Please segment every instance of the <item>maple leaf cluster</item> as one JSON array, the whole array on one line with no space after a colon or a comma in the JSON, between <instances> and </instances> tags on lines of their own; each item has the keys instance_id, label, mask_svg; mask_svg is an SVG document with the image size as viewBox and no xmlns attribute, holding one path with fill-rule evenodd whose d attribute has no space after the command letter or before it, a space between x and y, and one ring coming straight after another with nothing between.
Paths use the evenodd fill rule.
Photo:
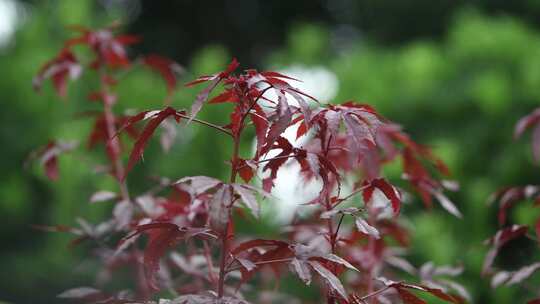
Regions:
<instances>
[{"instance_id":1,"label":"maple leaf cluster","mask_svg":"<svg viewBox=\"0 0 540 304\"><path fill-rule=\"evenodd\" d=\"M74 55L73 47L85 45L96 55L86 66L100 77L100 87L88 97L92 101L101 102L102 110L88 115L96 119L88 140L88 148L104 143L109 166L107 171L118 182L118 192L99 190L89 199L90 203L113 203L110 219L94 225L80 218L77 227L57 226L39 228L47 230L69 232L78 236L73 245L87 240L96 246L95 254L102 262L97 281L98 287L106 285L120 269L132 273L133 288L113 294L103 288L83 287L67 290L59 296L87 303L150 303L159 294L170 293L171 300L160 299L160 303L265 303L294 301L292 296L280 293L278 288L265 289L261 287L278 283L288 270L306 284L317 284L326 303L426 303L415 292L426 292L450 303L461 303L470 299L466 290L456 282L439 276L457 276L461 268L439 267L429 263L417 269L405 259L404 251L409 245L409 233L399 220L405 190L393 184L382 175L384 165L401 160L403 172L402 184L417 193L428 208L436 201L451 214L461 217L459 210L443 192L456 189L456 184L448 181L449 171L427 146L416 143L396 124L385 118L371 106L350 101L340 104L321 105L314 97L294 86L299 80L274 71L241 70L235 58L224 71L200 77L186 84L187 88L204 85L189 109L177 109L171 106L158 110L147 110L134 115L116 115L113 110L117 100L114 90L119 69L130 69L131 64L126 47L139 41L139 37L128 35L114 35L113 27L95 31L76 27L79 36L68 40L58 56L44 65L34 80L35 87L40 88L45 79L51 79L59 95L66 96L68 78L77 78L83 68ZM153 135L162 126L161 134L167 134L167 124L196 124L213 129L231 139L230 178L226 180L205 176L177 177L176 181L163 177L153 179L155 185L135 195L127 187L128 174L141 159ZM272 193L279 171L294 163L298 164L304 181L317 183L319 187L316 197L303 203L316 207L308 216L297 217L283 228L279 239L256 239L235 230L234 218L238 215L255 222L259 219L262 200L272 201ZM156 70L165 80L170 94L178 84L176 76L181 69L174 61L154 54L135 61ZM35 153L45 167L48 177L58 179L57 156L74 148L53 141ZM220 125L197 118L198 113L208 106L220 107L224 103L230 104L228 124ZM256 145L251 156L240 150L240 141L248 139L246 129L254 130ZM133 147L124 166L125 144L120 140L123 132L133 139ZM398 280L401 272L419 277L419 283L406 283ZM296 130L295 139L285 135L288 130Z\"/></svg>"},{"instance_id":2,"label":"maple leaf cluster","mask_svg":"<svg viewBox=\"0 0 540 304\"><path fill-rule=\"evenodd\" d=\"M517 186L505 187L492 194L489 200L489 203L498 202L498 223L500 228L492 237L485 241L486 245L491 246L485 257L482 271L483 275L491 277L491 286L495 288L503 285L508 286L520 284L525 287L526 282L536 271L540 270L540 262L533 262L527 265L523 265L519 269L511 270L501 269L495 266L496 259L500 252L505 249L508 244L515 240L526 238L533 240L540 246L540 217L536 218L535 222L533 226L511 223L509 220L509 214L515 205L530 202L532 206L538 208L540 205L540 186L536 185L526 185L522 186ZM522 136L528 129L532 129L532 152L535 160L540 161L540 108L537 108L530 114L522 118L516 123L514 131L514 138L516 139ZM528 304L533 304L540 303L540 294L535 294L536 299L529 300ZM534 232L535 237L528 233L531 228Z\"/></svg>"},{"instance_id":3,"label":"maple leaf cluster","mask_svg":"<svg viewBox=\"0 0 540 304\"><path fill-rule=\"evenodd\" d=\"M112 163L118 162L123 146L116 136L117 130L126 124L127 115L115 115L111 110L117 99L114 89L120 78L130 71L137 65L143 65L160 74L165 81L169 96L173 93L177 85L178 77L182 71L180 65L170 59L154 54L143 56L134 60L130 60L126 47L140 42L141 38L133 35L114 35L118 24L114 24L110 27L93 31L84 27L76 26L69 27L79 35L66 41L63 47L56 57L44 64L38 72L33 81L34 90L40 91L45 80L50 79L58 95L63 98L67 98L68 80L77 80L85 70L96 71L100 76L100 87L88 95L88 100L92 102L100 102L103 106L101 110L89 113L85 113L81 116L93 118L95 122L88 140L88 148L92 149L99 144L105 144L107 155ZM84 46L91 50L95 57L92 61L85 63L81 62L76 56L76 46ZM48 175L52 177L58 174L52 172L59 171L55 162L44 163ZM131 138L135 139L139 137L139 130L134 127L127 127L125 130ZM119 170L119 166L110 166L109 172L119 178L123 178L124 172ZM49 144L49 148L53 147Z\"/></svg>"}]
</instances>

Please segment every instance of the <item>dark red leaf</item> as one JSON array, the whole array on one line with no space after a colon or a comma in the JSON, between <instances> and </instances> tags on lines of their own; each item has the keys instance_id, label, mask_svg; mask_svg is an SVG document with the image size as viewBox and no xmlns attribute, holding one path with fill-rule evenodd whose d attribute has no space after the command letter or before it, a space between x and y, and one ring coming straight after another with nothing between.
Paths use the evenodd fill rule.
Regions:
<instances>
[{"instance_id":1,"label":"dark red leaf","mask_svg":"<svg viewBox=\"0 0 540 304\"><path fill-rule=\"evenodd\" d=\"M301 82L301 80L288 76L282 74L277 72L271 71L264 71L266 72L261 72L260 74L266 77L280 78L284 78L287 79Z\"/></svg>"},{"instance_id":2,"label":"dark red leaf","mask_svg":"<svg viewBox=\"0 0 540 304\"><path fill-rule=\"evenodd\" d=\"M219 74L219 77L223 79L224 78L228 77L232 72L236 70L239 66L240 65L236 58L233 58L230 64L228 65L227 69Z\"/></svg>"},{"instance_id":3,"label":"dark red leaf","mask_svg":"<svg viewBox=\"0 0 540 304\"><path fill-rule=\"evenodd\" d=\"M528 226L522 225L512 225L512 226L504 228L500 230L492 237L485 242L489 245L492 246L488 253L484 259L484 261L482 273L485 274L490 273L492 269L492 265L497 255L500 248L504 246L508 242L522 236L528 232Z\"/></svg>"},{"instance_id":4,"label":"dark red leaf","mask_svg":"<svg viewBox=\"0 0 540 304\"><path fill-rule=\"evenodd\" d=\"M306 124L307 123L301 122L297 130L296 139L300 138L301 137L307 133L308 129L308 128Z\"/></svg>"},{"instance_id":5,"label":"dark red leaf","mask_svg":"<svg viewBox=\"0 0 540 304\"><path fill-rule=\"evenodd\" d=\"M242 179L247 183L249 183L253 177L254 175L254 171L255 169L250 166L247 162L246 160L240 159L237 165L239 168L239 174Z\"/></svg>"},{"instance_id":6,"label":"dark red leaf","mask_svg":"<svg viewBox=\"0 0 540 304\"><path fill-rule=\"evenodd\" d=\"M151 119L146 125L144 129L135 143L132 151L129 158L128 164L126 168L126 175L132 169L135 164L141 157L144 151L146 145L148 141L160 123L164 121L167 117L173 116L178 123L181 118L177 115L177 111L170 107L168 107L154 115ZM141 118L141 114L135 116L132 121L138 121L144 118L148 113L147 111ZM125 179L125 175L123 178Z\"/></svg>"},{"instance_id":7,"label":"dark red leaf","mask_svg":"<svg viewBox=\"0 0 540 304\"><path fill-rule=\"evenodd\" d=\"M219 73L212 76L203 76L185 85L190 86L203 82L207 81L211 81L209 85L198 94L192 106L190 115L194 118L199 111L200 111L203 105L208 99L210 93L214 90L221 80L228 77L239 65L235 57L229 65L225 71Z\"/></svg>"},{"instance_id":8,"label":"dark red leaf","mask_svg":"<svg viewBox=\"0 0 540 304\"><path fill-rule=\"evenodd\" d=\"M499 206L498 219L501 226L506 223L507 214L508 210L514 206L518 203L527 199L531 199L538 194L538 187L533 185L527 185L525 186L507 187L500 190L493 194L491 200L499 200Z\"/></svg>"},{"instance_id":9,"label":"dark red leaf","mask_svg":"<svg viewBox=\"0 0 540 304\"><path fill-rule=\"evenodd\" d=\"M395 214L398 214L400 210L401 200L396 190L393 186L383 179L379 178L380 179L375 179L371 181L365 181L363 185L367 187L363 192L363 197L366 204L371 200L372 195L375 188L380 190L390 201Z\"/></svg>"},{"instance_id":10,"label":"dark red leaf","mask_svg":"<svg viewBox=\"0 0 540 304\"><path fill-rule=\"evenodd\" d=\"M512 225L512 226L504 228L500 230L491 238L487 242L491 245L499 248L503 246L508 242L514 239L524 235L528 231L528 227L524 225Z\"/></svg>"},{"instance_id":11,"label":"dark red leaf","mask_svg":"<svg viewBox=\"0 0 540 304\"><path fill-rule=\"evenodd\" d=\"M221 79L222 78L216 77L215 77L205 89L204 89L197 95L195 100L192 105L190 114L193 119L201 109L204 103L208 98L208 97L211 92L219 83Z\"/></svg>"},{"instance_id":12,"label":"dark red leaf","mask_svg":"<svg viewBox=\"0 0 540 304\"><path fill-rule=\"evenodd\" d=\"M209 213L208 211L210 225L213 229L221 234L225 233L228 227L230 227L231 207L233 200L233 196L232 189L231 185L225 184L221 184L217 189L213 195L209 203Z\"/></svg>"},{"instance_id":13,"label":"dark red leaf","mask_svg":"<svg viewBox=\"0 0 540 304\"><path fill-rule=\"evenodd\" d=\"M214 75L202 75L204 76L200 76L196 79L192 81L185 84L186 87L190 87L201 83L215 79L217 77Z\"/></svg>"},{"instance_id":14,"label":"dark red leaf","mask_svg":"<svg viewBox=\"0 0 540 304\"><path fill-rule=\"evenodd\" d=\"M538 239L540 243L540 218L538 218L535 226L535 230L537 237L537 241Z\"/></svg>"},{"instance_id":15,"label":"dark red leaf","mask_svg":"<svg viewBox=\"0 0 540 304\"><path fill-rule=\"evenodd\" d=\"M461 303L461 300L453 296L446 293L440 289L435 288L431 288L423 285L417 285L400 282L394 282L389 285L395 288L398 292L402 300L406 303L410 303L414 304L419 303L426 303L426 302L407 290L405 289L410 289L427 292L445 301L458 304Z\"/></svg>"},{"instance_id":16,"label":"dark red leaf","mask_svg":"<svg viewBox=\"0 0 540 304\"><path fill-rule=\"evenodd\" d=\"M250 115L251 120L253 123L255 129L257 141L257 150L256 157L259 157L261 155L262 149L265 143L266 136L269 124L267 118L266 120L266 115L262 109L259 105L255 104L253 107L253 111Z\"/></svg>"},{"instance_id":17,"label":"dark red leaf","mask_svg":"<svg viewBox=\"0 0 540 304\"><path fill-rule=\"evenodd\" d=\"M270 192L273 186L273 182L277 176L277 173L280 167L287 162L288 158L285 156L289 156L292 152L293 147L292 146L287 139L283 138L284 137L279 137L276 142L274 146L275 149L280 149L283 151L273 158L263 167L263 171L270 170L270 174L267 178L263 179L263 188L266 192Z\"/></svg>"},{"instance_id":18,"label":"dark red leaf","mask_svg":"<svg viewBox=\"0 0 540 304\"><path fill-rule=\"evenodd\" d=\"M48 144L37 149L30 154L27 161L28 162L32 161L37 159L44 168L45 169L45 173L49 179L53 180L57 180L59 176L58 163L58 156L67 152L71 151L77 147L78 143L73 141L74 142L55 141L51 139Z\"/></svg>"},{"instance_id":19,"label":"dark red leaf","mask_svg":"<svg viewBox=\"0 0 540 304\"><path fill-rule=\"evenodd\" d=\"M226 90L226 91L218 95L211 99L208 103L211 104L221 103L228 102L237 102L237 98L233 91L231 90Z\"/></svg>"},{"instance_id":20,"label":"dark red leaf","mask_svg":"<svg viewBox=\"0 0 540 304\"><path fill-rule=\"evenodd\" d=\"M134 35L120 35L115 38L115 40L119 43L123 45L130 45L139 43L143 40L142 39L140 36Z\"/></svg>"},{"instance_id":21,"label":"dark red leaf","mask_svg":"<svg viewBox=\"0 0 540 304\"><path fill-rule=\"evenodd\" d=\"M103 65L107 65L114 68L119 67L123 67L129 65L129 60L124 46L133 44L139 42L140 40L139 36L127 35L121 35L115 37L110 28L108 28L92 31L82 28L77 29L83 34L81 36L68 40L65 44L66 48L76 45L81 44L87 45L96 55L96 60L90 65L94 68L97 68Z\"/></svg>"},{"instance_id":22,"label":"dark red leaf","mask_svg":"<svg viewBox=\"0 0 540 304\"><path fill-rule=\"evenodd\" d=\"M51 78L54 86L59 96L65 97L67 92L67 78L75 79L80 76L82 69L74 55L69 49L63 49L55 58L45 64L39 71L37 75L33 80L33 88L38 91L41 89L43 81L46 79Z\"/></svg>"},{"instance_id":23,"label":"dark red leaf","mask_svg":"<svg viewBox=\"0 0 540 304\"><path fill-rule=\"evenodd\" d=\"M347 299L347 294L342 284L338 278L329 270L321 264L319 262L313 261L308 261L308 262L313 269L323 278L324 278L327 283L331 288L333 290L339 294L343 299Z\"/></svg>"},{"instance_id":24,"label":"dark red leaf","mask_svg":"<svg viewBox=\"0 0 540 304\"><path fill-rule=\"evenodd\" d=\"M514 138L518 138L528 129L537 124L540 122L540 108L537 108L530 114L520 119L516 124L514 131Z\"/></svg>"},{"instance_id":25,"label":"dark red leaf","mask_svg":"<svg viewBox=\"0 0 540 304\"><path fill-rule=\"evenodd\" d=\"M56 156L49 158L44 164L46 174L48 178L54 181L58 179L59 175L58 166L58 160Z\"/></svg>"},{"instance_id":26,"label":"dark red leaf","mask_svg":"<svg viewBox=\"0 0 540 304\"><path fill-rule=\"evenodd\" d=\"M146 247L144 255L145 276L150 287L155 290L159 290L156 280L155 275L159 269L159 259L165 254L166 250L176 245L178 241L188 238L207 233L209 229L201 228L182 228L174 224L165 222L157 222L159 223L154 223L137 226L134 232L122 239L119 245L119 248L125 242L134 237L142 233L148 233L150 239Z\"/></svg>"},{"instance_id":27,"label":"dark red leaf","mask_svg":"<svg viewBox=\"0 0 540 304\"><path fill-rule=\"evenodd\" d=\"M447 294L440 289L434 288L430 288L426 286L420 286L423 288L428 292L437 297L448 302L455 303L460 303L461 301L455 297Z\"/></svg>"},{"instance_id":28,"label":"dark red leaf","mask_svg":"<svg viewBox=\"0 0 540 304\"><path fill-rule=\"evenodd\" d=\"M168 58L153 54L143 57L143 63L160 73L166 83L169 94L171 94L175 88L177 84L177 79L178 75L182 73L182 68L179 64L172 60Z\"/></svg>"},{"instance_id":29,"label":"dark red leaf","mask_svg":"<svg viewBox=\"0 0 540 304\"><path fill-rule=\"evenodd\" d=\"M427 302L426 302L407 290L402 288L396 288L398 292L400 297L405 304L427 304Z\"/></svg>"},{"instance_id":30,"label":"dark red leaf","mask_svg":"<svg viewBox=\"0 0 540 304\"><path fill-rule=\"evenodd\" d=\"M253 240L247 241L240 244L231 251L231 254L236 255L240 253L244 252L250 249L258 247L266 247L270 246L281 247L289 247L289 243L283 241L275 240L255 239Z\"/></svg>"},{"instance_id":31,"label":"dark red leaf","mask_svg":"<svg viewBox=\"0 0 540 304\"><path fill-rule=\"evenodd\" d=\"M239 197L241 201L248 208L255 218L259 218L260 208L259 203L258 203L256 195L257 194L267 197L269 194L261 190L252 186L245 184L231 184L233 190Z\"/></svg>"},{"instance_id":32,"label":"dark red leaf","mask_svg":"<svg viewBox=\"0 0 540 304\"><path fill-rule=\"evenodd\" d=\"M265 139L265 143L261 153L266 154L273 146L276 141L281 135L289 126L292 120L293 115L284 97L279 98L278 107L277 112L278 110L278 117L276 121L272 123L267 134Z\"/></svg>"}]
</instances>

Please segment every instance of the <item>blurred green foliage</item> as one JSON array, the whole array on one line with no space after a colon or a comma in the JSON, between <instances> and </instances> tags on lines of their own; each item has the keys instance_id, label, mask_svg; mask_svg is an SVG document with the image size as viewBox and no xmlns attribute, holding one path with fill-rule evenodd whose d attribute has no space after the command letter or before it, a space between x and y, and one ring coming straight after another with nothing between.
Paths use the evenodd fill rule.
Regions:
<instances>
[{"instance_id":1,"label":"blurred green foliage","mask_svg":"<svg viewBox=\"0 0 540 304\"><path fill-rule=\"evenodd\" d=\"M512 132L515 121L540 104L540 32L513 17L488 17L472 9L465 9L455 16L444 37L437 40L420 40L389 47L377 44L364 37L345 50L335 50L330 29L320 24L300 24L290 29L286 46L271 53L264 63L267 68L284 68L292 64L325 67L337 75L340 85L336 102L352 99L372 104L385 116L401 124L418 141L432 145L447 163L463 188L452 197L464 214L461 222L436 208L430 211L423 209L417 198L404 208L410 219L407 224L413 231L412 257L416 265L432 260L439 264L464 263L466 270L462 280L472 293L476 303L516 303L524 301L524 292L516 288L489 289L489 281L479 277L486 249L481 242L496 231L495 210L486 206L486 200L490 193L504 185L538 182L537 167L533 166L528 140L512 141ZM96 266L81 262L87 248L65 249L70 239L67 235L43 233L30 228L31 224L74 224L76 215L96 220L108 211L109 206L87 205L87 199L96 189L114 189L113 180L92 173L94 164L105 162L98 151L89 154L83 151L61 158L61 179L55 183L46 180L39 167L34 165L24 170L23 164L29 151L53 138L78 139L88 134L92 121L75 117L78 112L95 109L84 100L96 78L89 74L70 87L68 101L59 101L48 84L39 96L31 90L31 80L40 66L58 50L69 33L62 25L71 24L103 26L118 16L97 14L92 2L63 0L50 7L46 2L35 4L31 16L16 34L15 44L2 51L0 62L4 76L0 81L1 102L0 123L1 155L0 212L2 219L0 261L0 299L18 303L55 303L54 295L65 288L89 284L92 278L87 270ZM136 167L129 181L131 188L140 191L147 189L148 182L143 176L159 174L173 178L189 175L209 175L219 177L225 174L228 142L210 130L195 126L182 131L180 142L165 156L155 141L151 143L143 164ZM139 71L129 75L119 88L120 110L160 108L166 88L157 77L148 71ZM188 60L186 79L218 70L231 60L227 50L220 45L209 45ZM197 90L181 89L174 96L173 106L188 108ZM201 113L202 117L217 122L227 121L218 108ZM514 220L531 221L530 209L520 206L512 216ZM256 229L261 235L271 233L272 223ZM244 143L244 151L251 148L249 143Z\"/></svg>"}]
</instances>

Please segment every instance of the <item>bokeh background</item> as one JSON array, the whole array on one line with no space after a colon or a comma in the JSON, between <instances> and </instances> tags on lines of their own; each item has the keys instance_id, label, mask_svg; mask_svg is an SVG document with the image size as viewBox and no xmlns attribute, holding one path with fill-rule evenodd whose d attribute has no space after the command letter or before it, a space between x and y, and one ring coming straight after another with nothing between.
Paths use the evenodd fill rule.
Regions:
<instances>
[{"instance_id":1,"label":"bokeh background","mask_svg":"<svg viewBox=\"0 0 540 304\"><path fill-rule=\"evenodd\" d=\"M539 182L538 166L534 166L528 140L513 141L512 132L515 121L540 104L540 0L511 1L497 0L458 1L329 0L282 1L248 0L223 1L81 0L0 0L0 189L0 303L58 303L54 296L66 288L91 284L92 275L84 259L86 247L68 249L70 236L32 230L30 224L74 224L78 215L96 221L110 210L102 206L87 204L88 198L96 189L114 189L113 181L92 173L93 165L105 161L98 153L75 153L60 160L61 176L57 183L47 180L38 166L22 167L28 153L51 138L77 139L88 133L92 122L75 114L89 108L85 98L96 79L87 76L69 88L69 102L59 100L48 83L40 95L31 90L31 79L42 64L56 53L70 33L64 26L76 24L99 28L121 19L127 32L144 36L143 43L130 50L133 55L150 52L170 56L186 68L185 82L195 75L214 72L224 67L235 55L245 68L274 69L297 75L323 100L339 102L351 99L372 104L387 117L399 123L420 142L430 144L447 163L463 188L452 197L465 216L461 221L439 210L425 211L417 200L406 208L413 231L412 261L418 266L430 259L438 264L462 263L466 270L460 281L468 287L476 303L522 303L527 292L518 288L490 289L488 280L479 277L486 249L481 242L496 231L495 209L485 206L489 194L504 185ZM185 131L171 152L165 155L154 140L145 156L145 162L134 170L130 185L134 189L145 189L149 182L141 177L157 174L175 178L187 175L223 175L227 168L223 161L227 156L224 139L203 127ZM120 103L126 108L147 109L160 107L166 90L160 79L150 72L141 71L129 76L120 87ZM525 248L503 256L500 263L514 269L525 260L536 259L534 245L526 244ZM181 88L174 94L173 106L188 107L197 90ZM512 214L512 220L529 223L539 212L522 204ZM276 223L265 222L254 229L263 234L275 229ZM221 120L220 112L206 109L201 115L210 120Z\"/></svg>"}]
</instances>

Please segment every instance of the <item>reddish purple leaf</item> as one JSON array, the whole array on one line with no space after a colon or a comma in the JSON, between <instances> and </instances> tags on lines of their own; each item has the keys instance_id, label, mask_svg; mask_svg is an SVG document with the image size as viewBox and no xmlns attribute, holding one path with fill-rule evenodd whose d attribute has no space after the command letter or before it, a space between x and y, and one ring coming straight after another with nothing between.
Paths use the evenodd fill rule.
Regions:
<instances>
[{"instance_id":1,"label":"reddish purple leaf","mask_svg":"<svg viewBox=\"0 0 540 304\"><path fill-rule=\"evenodd\" d=\"M190 123L193 118L195 118L198 113L201 109L204 103L208 98L209 94L214 90L221 80L221 78L217 77L210 82L210 84L197 95L195 100L192 105L190 115L192 117L189 121Z\"/></svg>"},{"instance_id":2,"label":"reddish purple leaf","mask_svg":"<svg viewBox=\"0 0 540 304\"><path fill-rule=\"evenodd\" d=\"M32 161L36 159L39 160L40 164L44 167L46 176L50 179L54 181L58 179L59 175L58 162L58 156L67 152L71 151L77 147L78 143L74 141L69 142L65 141L51 141L46 145L39 148L31 153L28 158L28 162Z\"/></svg>"},{"instance_id":3,"label":"reddish purple leaf","mask_svg":"<svg viewBox=\"0 0 540 304\"><path fill-rule=\"evenodd\" d=\"M367 235L369 235L375 238L375 239L379 239L380 238L380 234L378 230L374 227L370 225L363 219L359 217L357 217L355 222L357 229L361 232Z\"/></svg>"},{"instance_id":4,"label":"reddish purple leaf","mask_svg":"<svg viewBox=\"0 0 540 304\"><path fill-rule=\"evenodd\" d=\"M40 70L37 75L33 80L33 88L38 91L41 89L43 81L46 79L51 78L54 86L57 92L61 97L65 97L67 92L67 78L76 79L81 75L82 68L72 52L68 49L63 49L58 56L45 64Z\"/></svg>"},{"instance_id":5,"label":"reddish purple leaf","mask_svg":"<svg viewBox=\"0 0 540 304\"><path fill-rule=\"evenodd\" d=\"M491 272L491 267L497 255L500 248L504 246L508 242L522 236L528 232L528 226L522 225L512 225L512 226L504 228L500 230L492 237L485 242L492 247L484 259L484 261L482 273L485 274Z\"/></svg>"},{"instance_id":6,"label":"reddish purple leaf","mask_svg":"<svg viewBox=\"0 0 540 304\"><path fill-rule=\"evenodd\" d=\"M312 274L307 262L296 258L293 258L290 264L290 267L306 285L310 285L312 277Z\"/></svg>"},{"instance_id":7,"label":"reddish purple leaf","mask_svg":"<svg viewBox=\"0 0 540 304\"><path fill-rule=\"evenodd\" d=\"M258 193L265 196L268 196L268 193L248 185L238 184L232 184L235 193L239 195L241 199L244 204L251 212L255 218L259 217L260 210L259 205L257 201L256 194Z\"/></svg>"},{"instance_id":8,"label":"reddish purple leaf","mask_svg":"<svg viewBox=\"0 0 540 304\"><path fill-rule=\"evenodd\" d=\"M518 138L528 129L537 124L540 122L540 108L537 108L530 114L520 119L516 124L514 131L514 138Z\"/></svg>"},{"instance_id":9,"label":"reddish purple leaf","mask_svg":"<svg viewBox=\"0 0 540 304\"><path fill-rule=\"evenodd\" d=\"M214 104L228 102L236 102L237 100L236 96L233 91L234 90L228 90L218 95L211 99L208 103L210 104Z\"/></svg>"},{"instance_id":10,"label":"reddish purple leaf","mask_svg":"<svg viewBox=\"0 0 540 304\"><path fill-rule=\"evenodd\" d=\"M166 250L176 245L181 240L192 237L205 234L207 235L208 229L202 228L190 228L180 227L172 223L160 222L142 225L136 227L134 232L122 239L119 246L130 239L142 233L147 233L150 239L146 247L144 255L144 262L146 279L150 287L155 290L159 290L156 280L155 274L159 269L159 259L165 254Z\"/></svg>"},{"instance_id":11,"label":"reddish purple leaf","mask_svg":"<svg viewBox=\"0 0 540 304\"><path fill-rule=\"evenodd\" d=\"M375 189L379 189L390 201L395 214L398 214L400 210L401 200L397 191L394 187L383 179L379 178L380 179L375 179L371 181L365 181L363 185L367 187L363 192L363 197L366 204L370 201L372 196Z\"/></svg>"},{"instance_id":12,"label":"reddish purple leaf","mask_svg":"<svg viewBox=\"0 0 540 304\"><path fill-rule=\"evenodd\" d=\"M132 169L135 164L142 156L146 145L148 141L160 123L164 121L167 117L173 116L178 124L181 118L176 110L170 107L168 107L161 111L152 116L152 117L145 127L141 134L135 143L129 158L128 164L126 168L126 175ZM135 121L141 120L144 116L148 115L148 112L143 112L146 114L141 118L142 113L136 116ZM125 176L122 178L125 179Z\"/></svg>"},{"instance_id":13,"label":"reddish purple leaf","mask_svg":"<svg viewBox=\"0 0 540 304\"><path fill-rule=\"evenodd\" d=\"M211 81L209 85L198 94L191 108L191 112L190 114L192 118L187 122L189 123L194 118L201 109L203 105L208 99L209 95L217 86L221 81L229 76L239 65L235 57L229 65L225 71L219 73L212 76L204 76L194 81L187 84L189 86L199 83L207 81Z\"/></svg>"},{"instance_id":14,"label":"reddish purple leaf","mask_svg":"<svg viewBox=\"0 0 540 304\"><path fill-rule=\"evenodd\" d=\"M402 288L396 288L401 299L405 304L427 304L427 302L426 302L407 290Z\"/></svg>"},{"instance_id":15,"label":"reddish purple leaf","mask_svg":"<svg viewBox=\"0 0 540 304\"><path fill-rule=\"evenodd\" d=\"M210 225L214 230L220 233L224 233L226 231L231 215L231 205L233 201L233 195L232 190L230 185L226 184L222 184L216 191L213 195L211 200L209 203L209 209L208 213L209 217Z\"/></svg>"},{"instance_id":16,"label":"reddish purple leaf","mask_svg":"<svg viewBox=\"0 0 540 304\"><path fill-rule=\"evenodd\" d=\"M309 265L320 275L331 288L333 290L338 293L338 295L342 297L344 299L348 299L347 294L340 280L329 270L318 262L316 261L310 261L312 260L308 261Z\"/></svg>"},{"instance_id":17,"label":"reddish purple leaf","mask_svg":"<svg viewBox=\"0 0 540 304\"><path fill-rule=\"evenodd\" d=\"M426 303L426 302L407 290L408 289L416 290L420 291L427 292L445 301L458 304L462 302L461 300L454 296L448 294L440 289L428 287L423 285L419 285L411 284L400 282L390 282L392 281L384 283L388 286L394 287L398 292L402 300L406 303L416 304L417 303Z\"/></svg>"},{"instance_id":18,"label":"reddish purple leaf","mask_svg":"<svg viewBox=\"0 0 540 304\"><path fill-rule=\"evenodd\" d=\"M537 239L540 243L540 218L538 218L535 225L535 230L537 238Z\"/></svg>"},{"instance_id":19,"label":"reddish purple leaf","mask_svg":"<svg viewBox=\"0 0 540 304\"><path fill-rule=\"evenodd\" d=\"M265 145L265 141L269 125L266 115L262 109L259 105L254 105L251 114L250 112L250 117L255 129L257 141L257 150L256 157L261 156L263 146Z\"/></svg>"},{"instance_id":20,"label":"reddish purple leaf","mask_svg":"<svg viewBox=\"0 0 540 304\"><path fill-rule=\"evenodd\" d=\"M163 57L159 55L152 54L144 57L142 62L159 73L160 73L166 83L169 94L171 94L176 87L178 78L178 75L182 73L183 71L182 67L177 63L169 58Z\"/></svg>"},{"instance_id":21,"label":"reddish purple leaf","mask_svg":"<svg viewBox=\"0 0 540 304\"><path fill-rule=\"evenodd\" d=\"M278 119L272 123L266 136L265 141L264 147L262 149L261 154L266 154L273 146L276 141L289 126L291 123L293 115L284 97L280 95L278 103Z\"/></svg>"},{"instance_id":22,"label":"reddish purple leaf","mask_svg":"<svg viewBox=\"0 0 540 304\"><path fill-rule=\"evenodd\" d=\"M283 241L275 240L255 239L253 240L247 241L240 244L232 250L231 249L231 254L236 255L243 252L247 251L253 248L260 247L274 246L277 247L289 247L289 243Z\"/></svg>"},{"instance_id":23,"label":"reddish purple leaf","mask_svg":"<svg viewBox=\"0 0 540 304\"><path fill-rule=\"evenodd\" d=\"M78 27L77 31L82 32L81 36L70 39L65 44L67 48L81 44L86 45L93 50L97 57L91 66L96 69L103 65L107 65L114 68L129 66L129 61L125 47L125 46L134 44L140 42L140 37L132 35L125 35L115 36L110 28L108 28L92 31L83 27Z\"/></svg>"},{"instance_id":24,"label":"reddish purple leaf","mask_svg":"<svg viewBox=\"0 0 540 304\"><path fill-rule=\"evenodd\" d=\"M495 247L500 247L504 246L508 242L514 239L524 235L528 231L528 227L524 225L512 225L512 226L504 228L500 230L491 238L486 242Z\"/></svg>"},{"instance_id":25,"label":"reddish purple leaf","mask_svg":"<svg viewBox=\"0 0 540 304\"><path fill-rule=\"evenodd\" d=\"M282 74L277 72L271 71L264 71L266 72L261 72L260 74L266 77L281 78L297 81L301 82L301 80L288 76Z\"/></svg>"}]
</instances>

